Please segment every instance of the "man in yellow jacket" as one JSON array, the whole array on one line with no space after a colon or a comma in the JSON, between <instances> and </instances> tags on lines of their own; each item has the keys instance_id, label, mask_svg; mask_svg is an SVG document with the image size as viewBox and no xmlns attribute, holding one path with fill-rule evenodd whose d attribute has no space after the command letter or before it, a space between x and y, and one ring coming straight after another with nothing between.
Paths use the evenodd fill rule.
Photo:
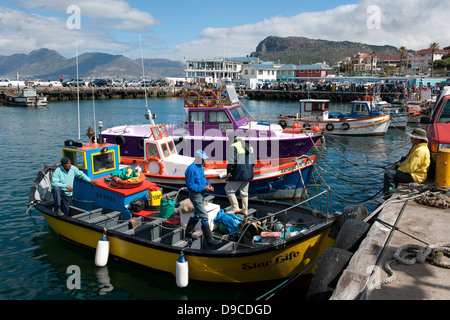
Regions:
<instances>
[{"instance_id":1,"label":"man in yellow jacket","mask_svg":"<svg viewBox=\"0 0 450 320\"><path fill-rule=\"evenodd\" d=\"M385 197L390 195L389 194L390 187L396 189L399 183L409 183L414 182L420 184L424 183L427 178L427 171L430 164L430 152L428 146L428 141L426 131L417 127L410 135L413 146L404 160L403 159L392 168L386 171L384 175L384 184L383 193Z\"/></svg>"}]
</instances>

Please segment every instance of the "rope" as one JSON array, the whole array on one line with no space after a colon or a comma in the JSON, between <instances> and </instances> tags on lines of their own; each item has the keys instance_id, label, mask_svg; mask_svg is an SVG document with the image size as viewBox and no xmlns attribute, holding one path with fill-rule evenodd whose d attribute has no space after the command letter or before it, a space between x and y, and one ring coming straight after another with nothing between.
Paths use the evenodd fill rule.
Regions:
<instances>
[{"instance_id":1,"label":"rope","mask_svg":"<svg viewBox=\"0 0 450 320\"><path fill-rule=\"evenodd\" d=\"M395 252L392 259L384 265L384 269L388 275L388 277L380 281L382 285L390 283L396 280L396 275L391 266L396 263L401 263L407 265L412 265L416 263L423 263L428 260L433 265L443 268L450 269L450 264L442 262L442 257L444 256L450 257L450 243L438 243L440 244L428 245L425 247L415 244L409 244L399 247ZM405 250L406 254L402 254Z\"/></svg>"}]
</instances>

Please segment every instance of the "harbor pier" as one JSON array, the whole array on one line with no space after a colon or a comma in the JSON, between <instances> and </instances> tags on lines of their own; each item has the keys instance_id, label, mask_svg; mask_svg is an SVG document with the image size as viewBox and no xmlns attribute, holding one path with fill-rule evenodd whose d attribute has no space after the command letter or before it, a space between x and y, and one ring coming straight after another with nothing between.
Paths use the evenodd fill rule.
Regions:
<instances>
[{"instance_id":1,"label":"harbor pier","mask_svg":"<svg viewBox=\"0 0 450 320\"><path fill-rule=\"evenodd\" d=\"M184 94L189 91L201 91L201 89L190 89L186 87L176 87L172 86L156 87L94 87L83 86L79 87L80 100L92 99L93 94L96 99L131 99L136 98L141 99L145 97L145 91L148 97L155 98L184 97ZM317 91L279 90L258 90L246 90L240 93L247 95L249 99L256 100L295 101L297 102L302 99L327 99L333 102L342 102L346 103L360 99L362 100L367 94L366 92ZM37 87L36 91L38 95L46 96L48 101L64 101L77 99L77 87ZM390 101L397 96L397 93L382 93L381 98L386 101ZM3 88L2 91L16 90L14 88Z\"/></svg>"},{"instance_id":2,"label":"harbor pier","mask_svg":"<svg viewBox=\"0 0 450 320\"><path fill-rule=\"evenodd\" d=\"M77 93L77 87L71 87L37 87L36 91L38 95L43 95L47 97L48 101L59 101L76 100L78 93L80 100L85 100L90 99L91 101L94 95L94 99L130 99L137 98L141 99L145 97L146 92L147 96L153 98L179 97L183 97L186 90L186 88L169 86L161 87L104 87L96 87L80 86ZM1 89L4 90L14 90L14 88Z\"/></svg>"},{"instance_id":3,"label":"harbor pier","mask_svg":"<svg viewBox=\"0 0 450 320\"><path fill-rule=\"evenodd\" d=\"M325 99L329 100L333 102L351 102L361 98L361 101L368 92L335 91L314 91L274 90L246 90L245 92L250 99L259 100L276 100L297 101L310 98L313 99ZM398 95L398 93L382 93L381 98L385 101L390 101Z\"/></svg>"},{"instance_id":4,"label":"harbor pier","mask_svg":"<svg viewBox=\"0 0 450 320\"><path fill-rule=\"evenodd\" d=\"M442 195L448 199L448 188L443 190L433 188L433 181L424 185L430 187L427 191L421 192L404 184L387 202L383 203L377 218L372 224L368 232L344 269L330 299L335 300L450 300L450 265L449 252L450 240L448 231L450 227L450 208L444 204L446 200L440 200Z\"/></svg>"}]
</instances>

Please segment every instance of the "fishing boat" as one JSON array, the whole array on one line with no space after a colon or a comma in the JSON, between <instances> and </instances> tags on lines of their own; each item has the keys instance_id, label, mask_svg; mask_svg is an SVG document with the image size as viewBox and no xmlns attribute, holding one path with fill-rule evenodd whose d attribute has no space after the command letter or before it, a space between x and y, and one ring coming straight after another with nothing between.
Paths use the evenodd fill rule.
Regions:
<instances>
[{"instance_id":1,"label":"fishing boat","mask_svg":"<svg viewBox=\"0 0 450 320\"><path fill-rule=\"evenodd\" d=\"M329 135L362 136L372 136L385 135L389 127L391 120L391 114L370 115L367 109L368 105L364 102L358 101L352 103L352 110L351 114L335 114L331 115L329 112L329 104L330 100L326 99L302 99L300 102L300 113L289 115L283 115L279 117L280 124L286 127L285 131L289 130L293 132L299 131L305 129L312 129L316 131L325 130Z\"/></svg>"},{"instance_id":2,"label":"fishing boat","mask_svg":"<svg viewBox=\"0 0 450 320\"><path fill-rule=\"evenodd\" d=\"M368 95L363 97L363 100L358 99L351 103L351 108L350 112L346 113L331 113L328 115L335 117L357 117L378 116L390 114L391 116L391 120L389 126L389 128L405 129L410 118L410 114L407 109L402 106L392 106L389 102L383 101L379 95L373 96Z\"/></svg>"},{"instance_id":3,"label":"fishing boat","mask_svg":"<svg viewBox=\"0 0 450 320\"><path fill-rule=\"evenodd\" d=\"M23 88L19 93L15 91L6 91L2 92L1 97L2 102L8 105L13 106L36 107L41 107L46 106L48 102L46 97L36 93L36 89L28 88Z\"/></svg>"},{"instance_id":4,"label":"fishing boat","mask_svg":"<svg viewBox=\"0 0 450 320\"><path fill-rule=\"evenodd\" d=\"M41 213L53 230L60 238L95 252L93 259L98 267L106 265L109 259L118 259L176 276L179 286L187 286L188 280L224 283L256 283L287 278L297 274L302 270L307 270L304 275L309 276L313 273L317 259L325 249L333 245L334 240L329 234L341 214L332 212L328 190L318 193L315 197L325 197L326 203L314 210L300 203L294 205L281 202L253 199L249 200L249 220L238 225L233 232L223 228L225 211L221 211L228 204L225 196L207 196L208 206L213 207L208 212L215 223L209 223L215 238L220 240L218 244L208 245L201 233L196 239L186 238L182 215L179 211L168 218L162 215L162 200L140 210L131 205L140 199L147 205L158 191L161 199L161 190L157 185L146 180L127 188L111 184L112 178L120 166L119 145L106 143L84 143L66 140L61 155L70 158L72 163L97 183L91 184L75 179L72 203L68 215L58 216L52 208L51 178L56 166L45 166L38 174L29 192L30 204ZM180 202L186 195L179 191L162 195ZM315 201L312 197L308 202Z\"/></svg>"},{"instance_id":5,"label":"fishing boat","mask_svg":"<svg viewBox=\"0 0 450 320\"><path fill-rule=\"evenodd\" d=\"M167 128L174 141L179 155L193 156L196 150L203 149L212 160L226 160L227 143L229 134L235 133L239 135L243 141L249 141L254 148L257 160L275 159L301 156L306 154L310 149L322 136L321 132L315 132L306 129L297 132L287 131L279 125L278 121L258 121L253 119L239 100L234 86L228 85L224 94L209 90L201 92L188 92L184 98L184 109L188 115L182 125L167 124ZM151 125L126 125L114 127L103 131L103 138L110 143L118 143L121 147L121 155L144 157L143 141L146 137L151 136ZM151 118L150 114L147 118Z\"/></svg>"},{"instance_id":6,"label":"fishing boat","mask_svg":"<svg viewBox=\"0 0 450 320\"><path fill-rule=\"evenodd\" d=\"M184 173L188 166L194 162L194 158L189 156L181 155L177 152L173 137L169 135L166 125L154 125L151 129L151 135L143 140L144 157L130 156L121 156L120 160L121 164L130 165L135 170L142 171L150 181L176 190L186 185ZM249 190L249 196L264 199L287 199L298 198L302 196L304 187L308 184L311 177L316 156L300 156L302 157L274 159L257 160L254 169L254 179L250 181ZM206 179L214 186L214 194L225 195L227 161L208 159L204 168ZM233 142L228 141L228 146Z\"/></svg>"},{"instance_id":7,"label":"fishing boat","mask_svg":"<svg viewBox=\"0 0 450 320\"><path fill-rule=\"evenodd\" d=\"M408 122L410 118L410 112L403 106L395 106L385 101L379 100L373 100L371 106L375 112L371 112L376 115L376 112L387 114L391 114L391 121L389 127L399 129L406 129Z\"/></svg>"}]
</instances>

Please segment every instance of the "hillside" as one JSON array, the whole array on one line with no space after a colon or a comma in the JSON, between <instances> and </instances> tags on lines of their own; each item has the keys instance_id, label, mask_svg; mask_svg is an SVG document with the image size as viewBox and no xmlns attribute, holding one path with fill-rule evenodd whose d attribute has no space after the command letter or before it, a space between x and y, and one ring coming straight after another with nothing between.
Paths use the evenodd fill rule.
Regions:
<instances>
[{"instance_id":1,"label":"hillside","mask_svg":"<svg viewBox=\"0 0 450 320\"><path fill-rule=\"evenodd\" d=\"M30 54L16 54L9 56L0 56L0 75L5 77L14 78L18 73L21 78L47 78L55 80L62 76L65 78L76 78L76 57L67 59L55 51L43 48L30 52ZM81 54L78 58L78 73L81 78L142 78L142 66L140 58L136 60L120 55L114 55L96 52ZM184 64L177 61L172 61L165 59L144 59L144 64L146 77L154 79L169 77L184 77Z\"/></svg>"},{"instance_id":2,"label":"hillside","mask_svg":"<svg viewBox=\"0 0 450 320\"><path fill-rule=\"evenodd\" d=\"M279 61L285 64L312 64L326 61L329 65L333 65L347 57L351 57L359 52L363 52L370 53L374 50L380 58L390 54L398 54L397 48L392 46L378 46L346 41L340 41L314 40L302 37L285 37L285 38L270 36L260 42L252 56L257 57L265 61Z\"/></svg>"}]
</instances>

